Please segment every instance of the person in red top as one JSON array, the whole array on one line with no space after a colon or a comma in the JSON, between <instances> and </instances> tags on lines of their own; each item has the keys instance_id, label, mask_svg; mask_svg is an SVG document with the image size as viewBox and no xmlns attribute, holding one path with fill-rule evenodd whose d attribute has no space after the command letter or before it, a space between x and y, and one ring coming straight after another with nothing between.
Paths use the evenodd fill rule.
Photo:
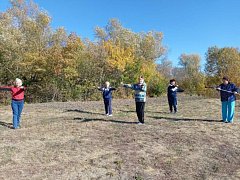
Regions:
<instances>
[{"instance_id":1,"label":"person in red top","mask_svg":"<svg viewBox=\"0 0 240 180\"><path fill-rule=\"evenodd\" d=\"M12 97L12 101L11 105L13 113L13 129L18 129L20 126L20 119L24 104L24 92L26 88L22 86L22 80L18 78L17 77L14 83L14 86L4 86L0 87L0 91L1 90L11 91Z\"/></svg>"}]
</instances>

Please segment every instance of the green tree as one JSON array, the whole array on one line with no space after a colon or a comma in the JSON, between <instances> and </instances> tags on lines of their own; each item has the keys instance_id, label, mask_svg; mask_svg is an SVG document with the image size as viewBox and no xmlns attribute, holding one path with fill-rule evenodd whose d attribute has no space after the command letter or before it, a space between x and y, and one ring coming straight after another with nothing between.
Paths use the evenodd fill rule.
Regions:
<instances>
[{"instance_id":1,"label":"green tree","mask_svg":"<svg viewBox=\"0 0 240 180\"><path fill-rule=\"evenodd\" d=\"M158 78L163 79L161 74L157 70L156 62L160 58L166 53L166 48L162 45L162 41L163 35L161 32L155 32L151 31L147 33L135 33L128 29L123 27L120 22L116 19L111 19L105 28L97 27L95 31L97 39L99 40L99 44L105 47L107 54L107 60L112 68L113 68L113 72L108 72L108 77L114 77L114 79L118 79L117 82L124 81L134 81L141 75L145 76L146 81L150 81L159 83L160 82L152 79ZM153 87L157 87L157 84L153 84ZM159 94L163 92L155 91Z\"/></svg>"},{"instance_id":2,"label":"green tree","mask_svg":"<svg viewBox=\"0 0 240 180\"><path fill-rule=\"evenodd\" d=\"M183 79L179 82L182 84L183 88L185 88L187 92L191 93L191 94L195 93L199 94L203 94L204 93L205 83L205 79L204 75L201 71L200 66L200 56L196 54L192 54L186 55L188 54L182 54L179 58L179 64L181 67L178 72L179 72L182 77L180 78Z\"/></svg>"},{"instance_id":3,"label":"green tree","mask_svg":"<svg viewBox=\"0 0 240 180\"><path fill-rule=\"evenodd\" d=\"M206 54L206 58L205 71L207 76L207 80L208 84L219 84L221 81L222 77L226 75L230 77L231 81L235 82L236 84L240 85L239 68L240 70L240 53L238 49L236 48L224 47L226 48L219 48L215 46L209 48Z\"/></svg>"},{"instance_id":4,"label":"green tree","mask_svg":"<svg viewBox=\"0 0 240 180\"><path fill-rule=\"evenodd\" d=\"M95 99L99 98L99 93L96 93L96 86L103 84L106 80L111 81L113 86L118 86L122 81L127 82L133 82L141 75L145 76L146 81L150 83L149 88L149 94L158 95L163 92L163 75L158 71L156 62L164 56L166 52L166 48L162 45L163 34L159 32L136 33L122 26L120 22L116 19L111 19L104 28L97 27L95 30L96 38L93 42L87 39L83 41L77 34L73 33L68 34L64 28L51 29L51 17L44 11L39 8L33 1L23 0L11 0L11 6L7 11L0 13L0 79L1 83L5 84L17 77L23 78L28 85L27 98L28 101L63 101L75 99ZM120 96L124 95L124 91L118 91L116 94Z\"/></svg>"}]
</instances>

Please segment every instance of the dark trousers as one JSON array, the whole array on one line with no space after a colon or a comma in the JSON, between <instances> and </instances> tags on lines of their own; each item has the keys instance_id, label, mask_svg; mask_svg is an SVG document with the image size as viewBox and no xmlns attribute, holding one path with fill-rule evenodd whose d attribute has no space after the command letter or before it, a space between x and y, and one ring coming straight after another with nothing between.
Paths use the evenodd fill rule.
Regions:
<instances>
[{"instance_id":1,"label":"dark trousers","mask_svg":"<svg viewBox=\"0 0 240 180\"><path fill-rule=\"evenodd\" d=\"M136 111L139 122L144 123L144 114L145 102L136 102Z\"/></svg>"},{"instance_id":2,"label":"dark trousers","mask_svg":"<svg viewBox=\"0 0 240 180\"><path fill-rule=\"evenodd\" d=\"M170 97L172 98L168 97L169 108L170 112L172 112L174 108L174 112L177 112L177 98L174 98Z\"/></svg>"},{"instance_id":3,"label":"dark trousers","mask_svg":"<svg viewBox=\"0 0 240 180\"><path fill-rule=\"evenodd\" d=\"M112 99L104 99L105 113L110 115L111 113L112 115Z\"/></svg>"}]
</instances>

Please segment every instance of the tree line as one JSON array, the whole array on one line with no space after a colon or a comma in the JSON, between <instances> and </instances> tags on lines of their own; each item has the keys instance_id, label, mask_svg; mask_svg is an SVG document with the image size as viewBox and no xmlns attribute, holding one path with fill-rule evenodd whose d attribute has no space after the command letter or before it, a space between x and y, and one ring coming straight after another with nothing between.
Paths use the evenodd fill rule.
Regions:
<instances>
[{"instance_id":1,"label":"tree line","mask_svg":"<svg viewBox=\"0 0 240 180\"><path fill-rule=\"evenodd\" d=\"M95 89L106 81L110 81L112 86L117 87L123 82L127 83L136 81L139 76L143 75L148 85L148 96L158 96L165 93L169 78L175 78L182 87L192 94L210 95L204 88L206 84L218 84L221 77L226 74L236 83L240 86L240 81L238 69L240 69L240 53L237 48L227 47L223 48L211 47L207 50L205 67L203 73L200 64L200 56L196 54L187 54L183 53L179 58L179 67L173 67L171 61L167 59L167 49L162 42L163 38L163 33L153 31L136 33L125 27L116 19L110 19L105 27L97 27L94 29L95 35L95 40L83 39L75 33L69 33L62 27L54 29L51 26L51 18L48 13L38 7L33 1L21 0L10 0L11 7L4 12L0 12L0 83L3 85L9 85L13 79L17 77L22 78L28 87L26 100L30 102L64 101L73 100L95 100L100 99L99 92ZM119 88L114 97L120 98L132 96L131 92Z\"/></svg>"}]
</instances>

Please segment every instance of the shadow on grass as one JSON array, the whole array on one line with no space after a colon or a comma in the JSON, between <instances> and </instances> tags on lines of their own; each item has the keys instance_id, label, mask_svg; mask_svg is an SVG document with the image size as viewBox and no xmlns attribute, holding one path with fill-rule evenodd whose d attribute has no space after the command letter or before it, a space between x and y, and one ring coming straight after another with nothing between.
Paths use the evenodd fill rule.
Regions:
<instances>
[{"instance_id":1,"label":"shadow on grass","mask_svg":"<svg viewBox=\"0 0 240 180\"><path fill-rule=\"evenodd\" d=\"M136 111L132 110L119 110L120 112L129 113L136 113Z\"/></svg>"},{"instance_id":2,"label":"shadow on grass","mask_svg":"<svg viewBox=\"0 0 240 180\"><path fill-rule=\"evenodd\" d=\"M154 113L165 114L169 114L169 112L157 111L152 111L146 110L145 113ZM128 113L136 113L136 111L132 110L120 110L121 112Z\"/></svg>"},{"instance_id":3,"label":"shadow on grass","mask_svg":"<svg viewBox=\"0 0 240 180\"><path fill-rule=\"evenodd\" d=\"M137 124L137 122L133 122L121 121L109 119L109 120L98 118L90 118L92 119L88 118L74 118L74 120L82 120L80 121L81 123L88 122L96 121L105 122L110 122L124 124Z\"/></svg>"},{"instance_id":4,"label":"shadow on grass","mask_svg":"<svg viewBox=\"0 0 240 180\"><path fill-rule=\"evenodd\" d=\"M76 109L69 109L64 112L77 112L81 113L92 114L103 115L103 113L99 113L87 111Z\"/></svg>"},{"instance_id":5,"label":"shadow on grass","mask_svg":"<svg viewBox=\"0 0 240 180\"><path fill-rule=\"evenodd\" d=\"M8 123L0 121L0 126L2 126L12 129L12 123Z\"/></svg>"},{"instance_id":6,"label":"shadow on grass","mask_svg":"<svg viewBox=\"0 0 240 180\"><path fill-rule=\"evenodd\" d=\"M145 111L149 113L162 114L170 114L170 112L162 111Z\"/></svg>"},{"instance_id":7,"label":"shadow on grass","mask_svg":"<svg viewBox=\"0 0 240 180\"><path fill-rule=\"evenodd\" d=\"M190 121L194 121L209 122L214 122L221 123L223 122L219 120L205 119L199 119L195 118L197 119L191 118L180 118L170 117L156 116L147 116L154 119L163 119L173 121L188 121L186 122Z\"/></svg>"}]
</instances>

